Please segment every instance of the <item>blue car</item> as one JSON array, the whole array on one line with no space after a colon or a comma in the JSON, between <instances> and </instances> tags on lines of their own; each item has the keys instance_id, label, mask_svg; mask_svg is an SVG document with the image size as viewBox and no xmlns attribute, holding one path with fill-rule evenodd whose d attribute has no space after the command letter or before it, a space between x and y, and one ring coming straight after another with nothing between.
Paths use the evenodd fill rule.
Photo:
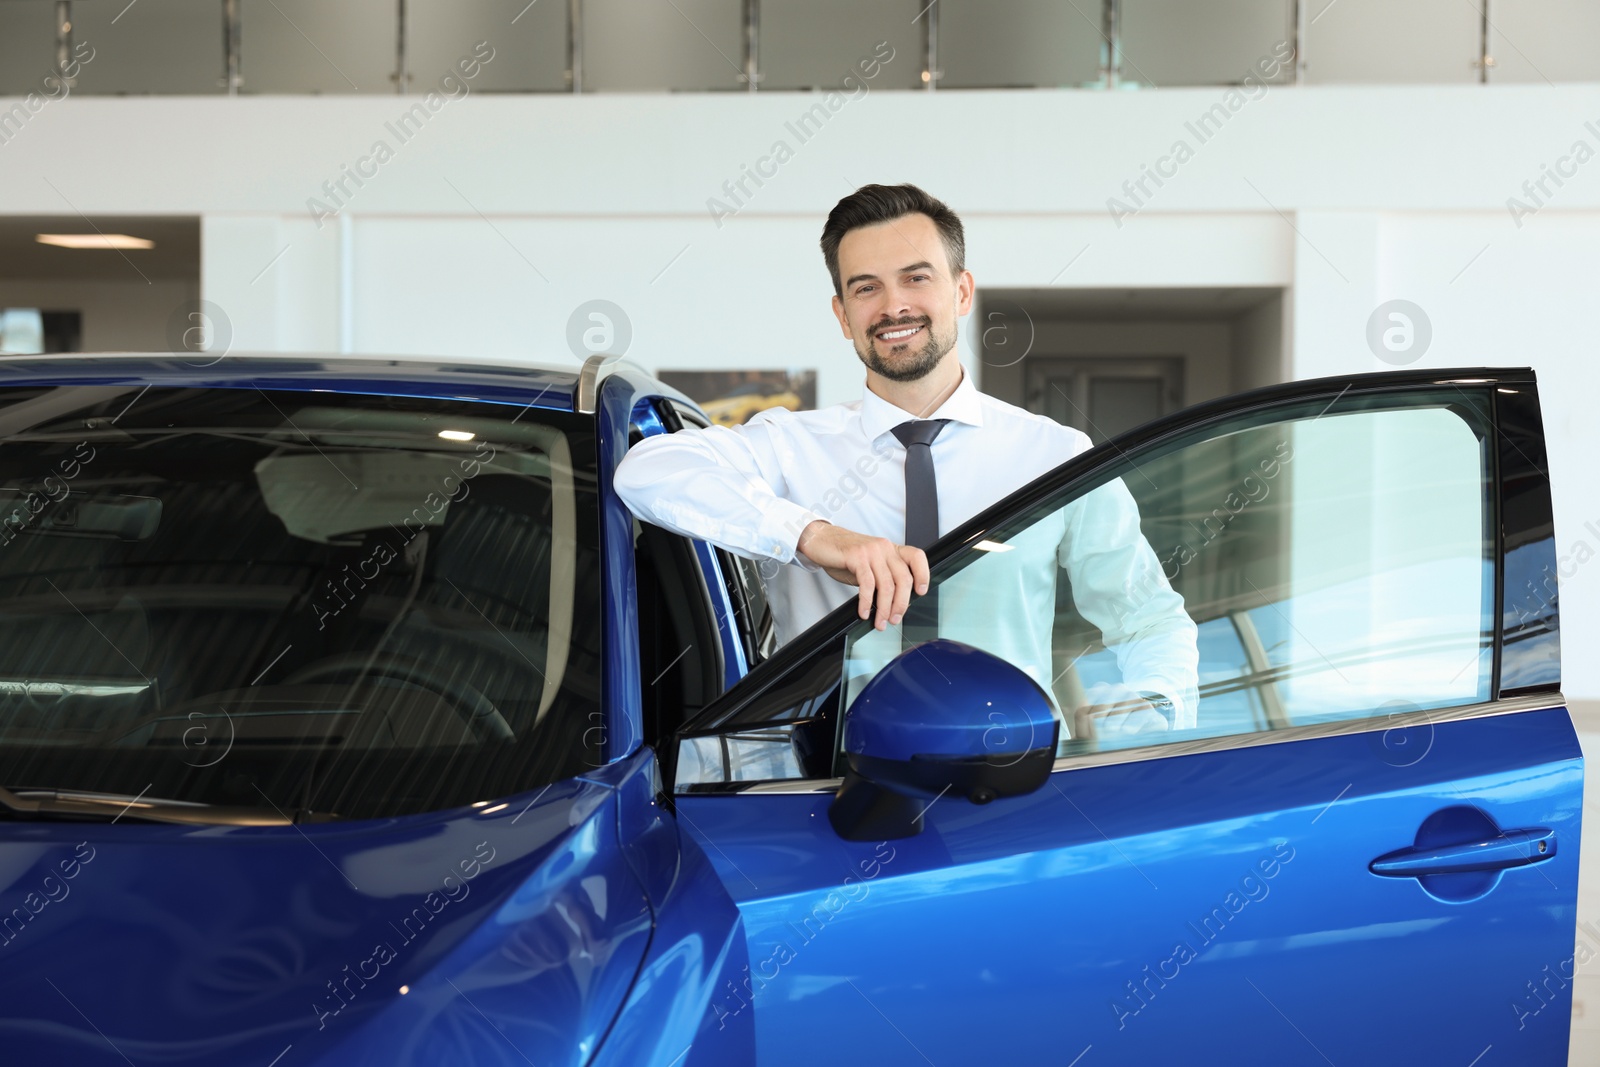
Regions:
<instances>
[{"instance_id":1,"label":"blue car","mask_svg":"<svg viewBox=\"0 0 1600 1067\"><path fill-rule=\"evenodd\" d=\"M1535 378L1530 370L1403 371L1287 384L1192 407L1073 458L946 536L929 551L940 629L921 640L859 620L851 603L776 648L758 562L636 522L612 490L612 472L633 442L708 421L692 402L627 363L595 357L580 369L362 358L230 355L207 366L170 356L26 357L0 367L0 1063L91 1065L534 1065L538 1067L977 1063L1563 1064L1574 975L1598 939L1575 936L1583 760L1562 696L1551 493ZM1118 605L1074 593L1069 572L1027 576L1055 587L1047 663L1001 659L984 636L1016 621L1017 548L1088 517L1106 493L1132 495L1142 537L1193 623L1199 664L1187 710L1160 730L1120 733L1098 718L1130 649L1098 626Z\"/></svg>"}]
</instances>

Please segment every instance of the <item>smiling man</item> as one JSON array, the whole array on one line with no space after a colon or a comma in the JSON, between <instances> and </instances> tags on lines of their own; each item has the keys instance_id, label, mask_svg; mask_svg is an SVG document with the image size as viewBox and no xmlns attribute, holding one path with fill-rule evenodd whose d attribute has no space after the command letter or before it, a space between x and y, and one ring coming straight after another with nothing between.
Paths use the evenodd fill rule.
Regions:
<instances>
[{"instance_id":1,"label":"smiling man","mask_svg":"<svg viewBox=\"0 0 1600 1067\"><path fill-rule=\"evenodd\" d=\"M966 263L963 224L945 204L910 185L865 185L833 207L820 241L834 287L832 311L866 370L861 400L812 411L765 410L741 426L691 429L647 439L634 447L617 469L614 487L637 517L747 557L782 563L767 584L779 641L787 641L843 602L856 598L858 615L880 629L902 625L920 636L933 636L938 618L912 598L928 593L927 545L990 505L1091 446L1085 434L979 392L957 357L958 319L971 311L976 283ZM1100 624L1108 640L1127 640L1144 651L1140 680L1158 689L1118 688L1114 705L1095 703L1079 721L1117 722L1117 733L1193 724L1194 627L1141 534L1132 498L1115 482L1121 496L1096 493L1095 531L1118 530L1114 545L1104 536L1064 536L1036 551L1015 552L1017 623L986 647L1039 675L1050 667L1050 630L1055 614L1055 567L1066 569L1081 608L1085 589L1113 605ZM960 638L962 619L936 631Z\"/></svg>"}]
</instances>

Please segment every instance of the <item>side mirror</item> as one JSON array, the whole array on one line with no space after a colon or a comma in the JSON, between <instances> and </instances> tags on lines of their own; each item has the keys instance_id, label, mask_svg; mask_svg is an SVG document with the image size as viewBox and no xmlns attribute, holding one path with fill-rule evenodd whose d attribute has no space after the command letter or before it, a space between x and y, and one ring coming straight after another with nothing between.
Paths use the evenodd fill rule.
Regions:
<instances>
[{"instance_id":1,"label":"side mirror","mask_svg":"<svg viewBox=\"0 0 1600 1067\"><path fill-rule=\"evenodd\" d=\"M1026 795L1043 786L1053 766L1060 726L1045 691L1017 667L985 651L948 639L934 639L904 651L870 681L845 712L843 742L849 770L828 814L835 831L846 840L867 841L911 837L923 829L922 812L946 792L981 805L998 797Z\"/></svg>"}]
</instances>

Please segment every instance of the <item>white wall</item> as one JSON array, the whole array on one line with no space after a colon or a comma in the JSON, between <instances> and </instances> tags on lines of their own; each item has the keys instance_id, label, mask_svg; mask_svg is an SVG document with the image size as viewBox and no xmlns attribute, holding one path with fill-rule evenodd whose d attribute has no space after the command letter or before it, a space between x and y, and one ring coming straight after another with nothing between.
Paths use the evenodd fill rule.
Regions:
<instances>
[{"instance_id":1,"label":"white wall","mask_svg":"<svg viewBox=\"0 0 1600 1067\"><path fill-rule=\"evenodd\" d=\"M1301 377L1387 369L1366 344L1366 321L1380 302L1405 297L1425 309L1434 339L1414 366L1532 365L1541 373L1562 553L1600 550L1600 474L1588 460L1600 450L1590 399L1600 394L1600 366L1590 353L1600 260L1600 162L1561 163L1579 140L1600 151L1600 86L1277 88L1252 98L1216 88L1126 92L868 92L857 99L801 94L473 96L443 103L404 144L387 129L417 98L73 99L48 103L0 147L0 212L58 215L64 197L85 214L203 215L203 294L230 316L237 347L357 349L566 360L565 321L581 302L602 297L623 306L634 327L630 355L650 368L817 367L822 404L859 391L858 365L826 307L831 290L816 243L825 212L858 182L914 180L950 202L968 222L969 263L982 286L1286 286L1289 373ZM1564 582L1567 690L1600 698L1600 658L1583 654L1600 639L1600 566L1572 565ZM384 138L395 154L352 194L342 220L314 223L306 202ZM765 155L782 139L794 153L719 226L706 204ZM1514 221L1506 200L1558 163L1570 174L1536 214ZM786 124L819 103L830 118L803 143ZM1121 187L1158 163L1174 175L1136 199ZM1216 104L1227 117L1203 142L1190 126ZM1193 153L1179 166L1160 162L1182 139ZM1106 201L1115 196L1135 212L1114 222Z\"/></svg>"},{"instance_id":2,"label":"white wall","mask_svg":"<svg viewBox=\"0 0 1600 1067\"><path fill-rule=\"evenodd\" d=\"M1291 339L1288 335L1283 300L1273 299L1233 319L1233 378L1230 391L1243 391L1285 381L1288 364L1285 354L1290 350Z\"/></svg>"}]
</instances>

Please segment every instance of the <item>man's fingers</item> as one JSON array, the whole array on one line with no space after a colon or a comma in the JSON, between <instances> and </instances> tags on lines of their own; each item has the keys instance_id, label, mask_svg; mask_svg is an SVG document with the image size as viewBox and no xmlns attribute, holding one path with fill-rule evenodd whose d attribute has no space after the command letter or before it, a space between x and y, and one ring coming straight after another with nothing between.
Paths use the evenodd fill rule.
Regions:
<instances>
[{"instance_id":1,"label":"man's fingers","mask_svg":"<svg viewBox=\"0 0 1600 1067\"><path fill-rule=\"evenodd\" d=\"M829 564L824 567L835 578L853 581L858 587L857 617L872 621L878 630L902 622L912 596L926 594L930 583L930 573L925 553L921 549L896 544L884 538L862 539L845 549L836 566ZM825 540L833 531L825 528L808 543L814 560L828 557ZM859 534L846 532L840 536L850 539L862 538Z\"/></svg>"},{"instance_id":2,"label":"man's fingers","mask_svg":"<svg viewBox=\"0 0 1600 1067\"><path fill-rule=\"evenodd\" d=\"M915 587L915 591L919 596L927 593L930 582L930 573L926 555L922 549L905 545L902 549L902 556L910 570Z\"/></svg>"},{"instance_id":3,"label":"man's fingers","mask_svg":"<svg viewBox=\"0 0 1600 1067\"><path fill-rule=\"evenodd\" d=\"M901 555L896 554L888 560L893 573L894 587L890 621L897 624L902 620L908 607L912 589L913 574Z\"/></svg>"},{"instance_id":4,"label":"man's fingers","mask_svg":"<svg viewBox=\"0 0 1600 1067\"><path fill-rule=\"evenodd\" d=\"M858 609L858 616L864 620L869 618L875 584L874 574L869 560L864 558L855 562L852 568L856 584L859 588Z\"/></svg>"},{"instance_id":5,"label":"man's fingers","mask_svg":"<svg viewBox=\"0 0 1600 1067\"><path fill-rule=\"evenodd\" d=\"M875 627L880 630L885 629L890 619L893 600L895 596L895 585L894 576L888 563L881 555L874 558L873 574L877 582L877 605Z\"/></svg>"}]
</instances>

